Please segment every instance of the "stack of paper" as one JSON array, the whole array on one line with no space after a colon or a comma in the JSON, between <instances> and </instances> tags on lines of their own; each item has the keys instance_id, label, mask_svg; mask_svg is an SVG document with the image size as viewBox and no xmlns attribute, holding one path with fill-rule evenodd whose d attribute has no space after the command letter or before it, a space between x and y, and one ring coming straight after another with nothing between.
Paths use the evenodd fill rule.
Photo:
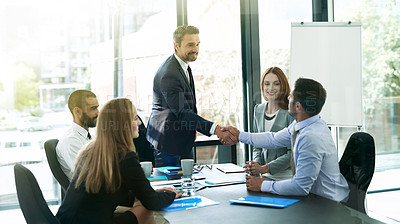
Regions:
<instances>
[{"instance_id":1,"label":"stack of paper","mask_svg":"<svg viewBox=\"0 0 400 224\"><path fill-rule=\"evenodd\" d=\"M220 164L216 165L218 170L219 170L225 173L225 174L230 173L240 173L244 172L244 169L241 167L232 163L228 163L226 164Z\"/></svg>"}]
</instances>

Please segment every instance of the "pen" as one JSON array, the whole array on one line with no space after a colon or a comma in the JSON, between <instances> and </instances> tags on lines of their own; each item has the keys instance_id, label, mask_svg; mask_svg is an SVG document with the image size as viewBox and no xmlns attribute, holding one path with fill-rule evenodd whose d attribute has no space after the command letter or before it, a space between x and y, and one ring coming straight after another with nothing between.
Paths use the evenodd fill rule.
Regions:
<instances>
[{"instance_id":1,"label":"pen","mask_svg":"<svg viewBox=\"0 0 400 224\"><path fill-rule=\"evenodd\" d=\"M202 186L196 189L195 188L195 192L199 191L206 188L206 186Z\"/></svg>"},{"instance_id":2,"label":"pen","mask_svg":"<svg viewBox=\"0 0 400 224\"><path fill-rule=\"evenodd\" d=\"M172 208L183 208L187 209L188 208L197 206L198 203L202 202L202 199L200 198L186 198L188 199L184 199L176 201L172 204L167 207Z\"/></svg>"}]
</instances>

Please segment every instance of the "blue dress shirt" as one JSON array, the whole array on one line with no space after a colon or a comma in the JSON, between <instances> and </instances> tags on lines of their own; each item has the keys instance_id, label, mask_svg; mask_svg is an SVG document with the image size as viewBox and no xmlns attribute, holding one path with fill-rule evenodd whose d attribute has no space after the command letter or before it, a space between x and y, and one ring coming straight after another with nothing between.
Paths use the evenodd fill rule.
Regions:
<instances>
[{"instance_id":1,"label":"blue dress shirt","mask_svg":"<svg viewBox=\"0 0 400 224\"><path fill-rule=\"evenodd\" d=\"M277 148L286 147L291 148L293 127L298 132L294 146L294 159L296 171L295 176L290 179L279 181L263 181L261 188L261 192L268 192L283 195L308 195L310 192L315 194L338 202L347 200L349 192L349 188L346 180L339 170L337 151L330 132L326 124L318 114L298 123L295 121L288 127L278 132L251 133L241 132L239 136L239 141L248 144L263 148Z\"/></svg>"}]
</instances>

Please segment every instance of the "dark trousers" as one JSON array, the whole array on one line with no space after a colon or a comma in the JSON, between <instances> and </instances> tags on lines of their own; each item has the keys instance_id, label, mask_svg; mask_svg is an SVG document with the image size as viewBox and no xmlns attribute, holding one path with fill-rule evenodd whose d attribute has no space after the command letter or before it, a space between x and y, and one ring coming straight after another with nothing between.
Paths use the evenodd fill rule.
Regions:
<instances>
[{"instance_id":1,"label":"dark trousers","mask_svg":"<svg viewBox=\"0 0 400 224\"><path fill-rule=\"evenodd\" d=\"M155 167L174 166L180 166L180 160L183 159L193 159L193 153L191 153L188 155L182 156L184 155L175 155L166 153L161 151L157 149L154 149Z\"/></svg>"}]
</instances>

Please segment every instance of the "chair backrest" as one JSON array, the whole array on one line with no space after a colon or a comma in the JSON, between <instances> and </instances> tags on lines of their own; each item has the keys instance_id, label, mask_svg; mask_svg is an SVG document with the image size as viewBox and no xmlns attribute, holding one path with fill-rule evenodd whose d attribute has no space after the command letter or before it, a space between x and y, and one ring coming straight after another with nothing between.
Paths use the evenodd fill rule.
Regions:
<instances>
[{"instance_id":1,"label":"chair backrest","mask_svg":"<svg viewBox=\"0 0 400 224\"><path fill-rule=\"evenodd\" d=\"M20 206L26 221L29 224L59 224L58 220L53 214L49 208L44 198L36 179L29 169L19 164L15 164L14 169L15 181L18 199Z\"/></svg>"},{"instance_id":2,"label":"chair backrest","mask_svg":"<svg viewBox=\"0 0 400 224\"><path fill-rule=\"evenodd\" d=\"M61 167L57 158L56 150L56 146L57 146L59 140L57 139L49 139L51 140L47 140L44 144L45 151L48 163L53 174L56 179L61 186L64 193L66 191L70 183L70 181L61 168Z\"/></svg>"},{"instance_id":3,"label":"chair backrest","mask_svg":"<svg viewBox=\"0 0 400 224\"><path fill-rule=\"evenodd\" d=\"M154 156L154 149L151 144L150 144L146 138L147 129L142 120L140 117L138 117L141 122L141 124L139 127L139 137L135 139L133 139L136 150L139 156L139 160L142 161L151 161L153 164L153 166L155 161Z\"/></svg>"},{"instance_id":4,"label":"chair backrest","mask_svg":"<svg viewBox=\"0 0 400 224\"><path fill-rule=\"evenodd\" d=\"M367 189L370 183L374 173L375 163L375 146L373 137L369 134L364 132L355 132L350 138L347 144L343 155L339 163L341 173L343 174L347 181L349 185L350 190L348 202L344 203L348 206L361 212L366 213L365 206L365 198Z\"/></svg>"}]
</instances>

